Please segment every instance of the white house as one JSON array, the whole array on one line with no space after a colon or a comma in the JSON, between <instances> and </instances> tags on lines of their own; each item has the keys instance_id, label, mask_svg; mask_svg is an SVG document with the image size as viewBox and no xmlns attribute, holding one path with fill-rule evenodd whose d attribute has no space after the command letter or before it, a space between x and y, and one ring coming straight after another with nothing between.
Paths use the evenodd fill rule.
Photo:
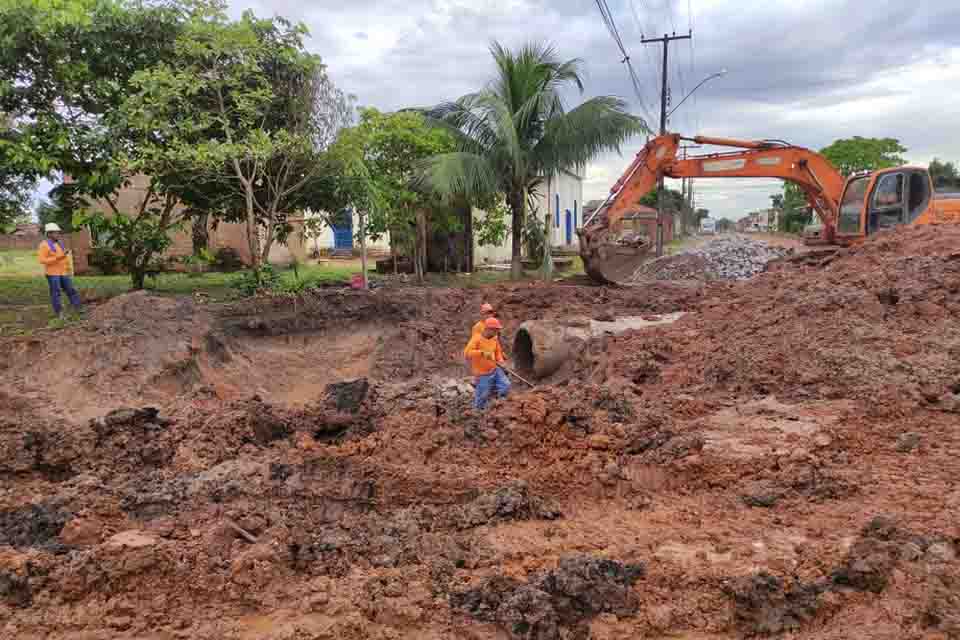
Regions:
<instances>
[{"instance_id":1,"label":"white house","mask_svg":"<svg viewBox=\"0 0 960 640\"><path fill-rule=\"evenodd\" d=\"M536 198L536 209L527 215L535 215L542 221L546 212L550 212L551 244L552 248L565 248L576 249L578 242L576 232L582 225L583 187L583 176L573 172L563 171L547 180L543 181ZM508 233L504 242L497 246L481 246L475 242L474 251L474 265L480 266L486 263L509 262L512 254L512 234ZM474 218L482 217L485 212L474 209ZM509 230L512 216L507 215L506 220Z\"/></svg>"},{"instance_id":2,"label":"white house","mask_svg":"<svg viewBox=\"0 0 960 640\"><path fill-rule=\"evenodd\" d=\"M359 215L354 211L349 225L343 224L332 227L326 224L318 225L320 229L318 236L308 238L306 242L306 249L308 253L318 250L336 250L346 252L352 251L354 247L359 248L359 244L356 239L356 231L359 226ZM374 240L367 238L367 249L376 252L388 252L391 246L388 233ZM304 214L307 220L323 218L329 215L325 212L311 212Z\"/></svg>"}]
</instances>

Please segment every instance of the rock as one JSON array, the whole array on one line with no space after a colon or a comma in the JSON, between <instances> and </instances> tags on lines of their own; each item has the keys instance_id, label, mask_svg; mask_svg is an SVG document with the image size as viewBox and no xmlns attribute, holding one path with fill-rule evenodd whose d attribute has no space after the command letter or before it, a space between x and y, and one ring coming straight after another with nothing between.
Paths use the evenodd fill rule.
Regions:
<instances>
[{"instance_id":1,"label":"rock","mask_svg":"<svg viewBox=\"0 0 960 640\"><path fill-rule=\"evenodd\" d=\"M592 449L601 450L607 450L611 448L613 443L612 438L603 434L592 434L588 440L588 444Z\"/></svg>"},{"instance_id":2,"label":"rock","mask_svg":"<svg viewBox=\"0 0 960 640\"><path fill-rule=\"evenodd\" d=\"M560 640L560 638L583 637L584 623L591 618L606 613L622 617L634 615L639 607L639 601L632 587L635 581L644 575L645 569L641 564L625 564L612 560L581 555L563 557L556 568L529 577L529 582L525 583L503 576L489 578L477 587L464 592L451 594L450 601L453 607L467 611L480 620L498 622L512 639Z\"/></svg>"},{"instance_id":3,"label":"rock","mask_svg":"<svg viewBox=\"0 0 960 640\"><path fill-rule=\"evenodd\" d=\"M871 538L864 538L854 544L841 566L833 572L831 577L834 584L852 588L859 591L867 591L875 593L881 593L887 585L894 567L894 561L892 552L891 543Z\"/></svg>"},{"instance_id":4,"label":"rock","mask_svg":"<svg viewBox=\"0 0 960 640\"><path fill-rule=\"evenodd\" d=\"M129 530L112 535L106 542L106 547L114 549L138 549L157 545L158 539L138 530Z\"/></svg>"},{"instance_id":5,"label":"rock","mask_svg":"<svg viewBox=\"0 0 960 640\"><path fill-rule=\"evenodd\" d=\"M72 546L86 546L99 544L103 531L103 525L99 520L92 518L75 517L68 521L64 526L60 533L60 539L64 544Z\"/></svg>"},{"instance_id":6,"label":"rock","mask_svg":"<svg viewBox=\"0 0 960 640\"><path fill-rule=\"evenodd\" d=\"M778 634L799 629L803 624L813 618L820 606L819 595L825 591L827 585L819 583L809 584L798 583L790 588L786 587L782 579L764 572L740 578L727 585L723 590L733 599L735 625L747 635L768 634Z\"/></svg>"},{"instance_id":7,"label":"rock","mask_svg":"<svg viewBox=\"0 0 960 640\"><path fill-rule=\"evenodd\" d=\"M832 443L832 439L830 435L822 432L817 434L814 438L814 444L819 448L823 448L827 447Z\"/></svg>"},{"instance_id":8,"label":"rock","mask_svg":"<svg viewBox=\"0 0 960 640\"><path fill-rule=\"evenodd\" d=\"M635 581L646 574L643 564L625 564L612 560L584 555L573 555L561 558L557 568L540 574L531 582L539 589L551 594L557 613L567 625L604 612L610 612L622 617L634 615L640 603L632 588Z\"/></svg>"},{"instance_id":9,"label":"rock","mask_svg":"<svg viewBox=\"0 0 960 640\"><path fill-rule=\"evenodd\" d=\"M749 507L762 508L769 508L774 506L785 494L784 490L769 482L756 482L748 487L741 497L742 502Z\"/></svg>"},{"instance_id":10,"label":"rock","mask_svg":"<svg viewBox=\"0 0 960 640\"><path fill-rule=\"evenodd\" d=\"M23 507L0 512L0 545L9 545L16 548L56 546L60 543L58 537L69 517L68 514L48 504L30 504Z\"/></svg>"},{"instance_id":11,"label":"rock","mask_svg":"<svg viewBox=\"0 0 960 640\"><path fill-rule=\"evenodd\" d=\"M901 560L909 562L914 562L923 557L924 553L923 549L915 543L911 542L907 542L901 546L898 555Z\"/></svg>"},{"instance_id":12,"label":"rock","mask_svg":"<svg viewBox=\"0 0 960 640\"><path fill-rule=\"evenodd\" d=\"M925 558L928 562L937 563L944 563L953 562L956 558L956 553L953 545L948 542L943 541L934 543L929 546L926 551Z\"/></svg>"},{"instance_id":13,"label":"rock","mask_svg":"<svg viewBox=\"0 0 960 640\"><path fill-rule=\"evenodd\" d=\"M795 448L789 453L788 460L792 462L801 462L806 461L809 456L809 451L803 448Z\"/></svg>"},{"instance_id":14,"label":"rock","mask_svg":"<svg viewBox=\"0 0 960 640\"><path fill-rule=\"evenodd\" d=\"M501 604L496 613L496 620L512 640L559 640L558 616L552 605L550 596L544 592L526 585L519 588Z\"/></svg>"},{"instance_id":15,"label":"rock","mask_svg":"<svg viewBox=\"0 0 960 640\"><path fill-rule=\"evenodd\" d=\"M501 604L513 595L523 583L511 578L503 576L493 576L474 588L465 591L452 593L449 598L452 607L466 611L479 620L489 622L494 621Z\"/></svg>"},{"instance_id":16,"label":"rock","mask_svg":"<svg viewBox=\"0 0 960 640\"><path fill-rule=\"evenodd\" d=\"M368 393L370 388L370 384L366 378L336 383L328 385L325 390L327 403L335 407L337 411L345 411L351 413L357 413Z\"/></svg>"},{"instance_id":17,"label":"rock","mask_svg":"<svg viewBox=\"0 0 960 640\"><path fill-rule=\"evenodd\" d=\"M899 436L896 445L896 450L901 453L909 453L919 446L921 438L920 434L913 432L907 432Z\"/></svg>"},{"instance_id":18,"label":"rock","mask_svg":"<svg viewBox=\"0 0 960 640\"><path fill-rule=\"evenodd\" d=\"M454 519L458 528L465 529L483 525L493 521L544 519L551 520L559 518L563 515L556 506L532 494L525 482L519 481L500 488L493 492L482 494L472 501L455 512Z\"/></svg>"}]
</instances>

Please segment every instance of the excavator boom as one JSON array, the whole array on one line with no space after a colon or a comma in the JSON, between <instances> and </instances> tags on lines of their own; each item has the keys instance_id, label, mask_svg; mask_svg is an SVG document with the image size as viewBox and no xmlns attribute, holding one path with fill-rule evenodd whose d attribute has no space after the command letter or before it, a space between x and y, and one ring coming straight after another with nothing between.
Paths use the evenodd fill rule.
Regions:
<instances>
[{"instance_id":1,"label":"excavator boom","mask_svg":"<svg viewBox=\"0 0 960 640\"><path fill-rule=\"evenodd\" d=\"M822 221L827 238L832 241L837 221L844 179L826 158L812 151L777 141L747 141L700 136L691 138L668 133L650 140L614 185L606 201L586 220L580 232L580 252L588 275L597 282L614 282L628 279L650 251L651 241L641 242L625 219L637 206L640 200L655 187L660 177L681 178L725 177L730 178L765 177L789 181L799 186ZM683 139L705 145L729 147L738 150L679 159L676 154Z\"/></svg>"}]
</instances>

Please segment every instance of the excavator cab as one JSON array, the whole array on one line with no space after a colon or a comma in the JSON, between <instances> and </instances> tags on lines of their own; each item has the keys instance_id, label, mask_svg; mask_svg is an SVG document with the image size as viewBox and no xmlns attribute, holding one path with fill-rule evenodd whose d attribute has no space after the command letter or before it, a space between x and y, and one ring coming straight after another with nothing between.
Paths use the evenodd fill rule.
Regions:
<instances>
[{"instance_id":1,"label":"excavator cab","mask_svg":"<svg viewBox=\"0 0 960 640\"><path fill-rule=\"evenodd\" d=\"M858 238L903 224L911 224L928 209L932 195L932 186L928 172L924 169L904 167L871 173L866 172L855 174L848 179L840 202L837 230L838 240Z\"/></svg>"}]
</instances>

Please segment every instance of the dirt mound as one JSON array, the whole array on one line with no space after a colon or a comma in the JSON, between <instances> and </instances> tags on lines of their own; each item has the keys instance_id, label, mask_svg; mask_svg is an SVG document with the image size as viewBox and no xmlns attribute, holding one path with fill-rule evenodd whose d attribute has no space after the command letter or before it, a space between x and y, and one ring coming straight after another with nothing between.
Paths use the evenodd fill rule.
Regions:
<instances>
[{"instance_id":1,"label":"dirt mound","mask_svg":"<svg viewBox=\"0 0 960 640\"><path fill-rule=\"evenodd\" d=\"M806 638L949 638L960 628L958 547L960 364L960 228L898 230L814 261L784 261L746 283L652 284L613 288L524 284L480 289L331 291L301 299L261 299L221 306L134 296L104 304L89 323L59 332L13 340L0 386L0 615L5 636L20 637L342 638L524 638L725 637L762 634ZM460 352L481 300L497 306L510 344L521 319L610 318L687 310L677 322L588 339L566 377L514 392L482 413L473 410Z\"/></svg>"}]
</instances>

